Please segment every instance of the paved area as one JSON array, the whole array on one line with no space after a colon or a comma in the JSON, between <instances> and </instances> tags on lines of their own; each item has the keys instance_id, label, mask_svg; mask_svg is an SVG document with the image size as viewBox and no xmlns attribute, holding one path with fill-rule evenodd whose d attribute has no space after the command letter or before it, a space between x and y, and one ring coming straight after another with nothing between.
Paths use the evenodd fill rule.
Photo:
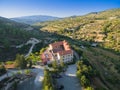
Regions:
<instances>
[{"instance_id":1,"label":"paved area","mask_svg":"<svg viewBox=\"0 0 120 90\"><path fill-rule=\"evenodd\" d=\"M33 77L29 79L24 81L25 82L22 82L18 85L17 90L40 90L40 87L36 87L34 83L35 78Z\"/></svg>"},{"instance_id":2,"label":"paved area","mask_svg":"<svg viewBox=\"0 0 120 90\"><path fill-rule=\"evenodd\" d=\"M1 76L0 77L0 81L1 81L6 78L9 77L13 76L12 75L17 73L19 71L11 71L7 70L7 73Z\"/></svg>"},{"instance_id":3,"label":"paved area","mask_svg":"<svg viewBox=\"0 0 120 90\"><path fill-rule=\"evenodd\" d=\"M81 88L78 82L78 79L75 77L67 76L63 76L63 78L59 79L59 84L64 85L64 89L62 90L81 90Z\"/></svg>"},{"instance_id":4,"label":"paved area","mask_svg":"<svg viewBox=\"0 0 120 90\"><path fill-rule=\"evenodd\" d=\"M76 65L70 65L65 73L65 75L63 75L63 77L59 79L58 78L58 82L60 85L64 85L64 90L82 90L78 80L76 76Z\"/></svg>"},{"instance_id":5,"label":"paved area","mask_svg":"<svg viewBox=\"0 0 120 90\"><path fill-rule=\"evenodd\" d=\"M81 87L78 80L76 76L76 65L75 64L73 65L69 65L67 70L63 76L61 77L63 78L58 79L58 83L61 85L64 85L64 90L81 90ZM43 67L37 66L36 65L36 69L30 69L31 71L36 73L36 76L29 79L27 79L23 82L22 82L18 85L18 89L16 90L43 90L41 88L43 77ZM18 71L16 70L12 70L14 71L9 71L9 75L13 75L11 73L15 72L14 73L14 74ZM24 72L23 70L22 72Z\"/></svg>"},{"instance_id":6,"label":"paved area","mask_svg":"<svg viewBox=\"0 0 120 90\"><path fill-rule=\"evenodd\" d=\"M18 89L16 90L29 90L27 89L32 90L42 90L39 88L41 88L43 77L44 76L43 71L44 67L38 66L34 66L37 68L33 69L28 69L31 71L37 74L36 75L35 77L29 78L24 81L20 82L19 86L18 84ZM21 71L23 73L26 71L24 70L8 70L7 74L4 74L4 75L0 77L0 80L3 80L5 78L9 76L9 77L13 75L14 74L15 74L19 71Z\"/></svg>"},{"instance_id":7,"label":"paved area","mask_svg":"<svg viewBox=\"0 0 120 90\"><path fill-rule=\"evenodd\" d=\"M36 76L24 81L25 82L21 82L18 86L18 89L16 90L42 90L41 87L44 74L43 73L43 69L45 68L38 66L36 66L36 69L31 69L32 73L33 72L38 74Z\"/></svg>"},{"instance_id":8,"label":"paved area","mask_svg":"<svg viewBox=\"0 0 120 90\"><path fill-rule=\"evenodd\" d=\"M35 77L31 77L33 78L30 78L26 80L25 81L20 83L17 88L17 90L42 90L41 86L41 82L38 82L36 85L35 81Z\"/></svg>"}]
</instances>

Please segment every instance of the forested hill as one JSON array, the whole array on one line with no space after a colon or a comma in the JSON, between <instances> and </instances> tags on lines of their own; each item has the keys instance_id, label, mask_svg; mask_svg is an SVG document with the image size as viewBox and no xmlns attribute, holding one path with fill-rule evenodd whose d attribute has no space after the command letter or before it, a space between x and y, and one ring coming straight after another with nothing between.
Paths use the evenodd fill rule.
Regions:
<instances>
[{"instance_id":1,"label":"forested hill","mask_svg":"<svg viewBox=\"0 0 120 90\"><path fill-rule=\"evenodd\" d=\"M16 22L8 19L6 18L0 17L0 46L7 46L5 45L9 46L14 45L18 45L26 41L32 37L37 37L38 36L38 32L41 32L35 29L35 28L30 26L30 25L19 23Z\"/></svg>"},{"instance_id":2,"label":"forested hill","mask_svg":"<svg viewBox=\"0 0 120 90\"><path fill-rule=\"evenodd\" d=\"M90 13L86 15L82 16L79 16L71 17L60 20L53 21L41 23L38 23L34 26L40 26L41 30L45 31L54 32L63 35L79 40L94 42L99 42L102 47L115 50L116 51L120 52L120 9L110 9L112 10L108 10L100 12L96 12Z\"/></svg>"},{"instance_id":3,"label":"forested hill","mask_svg":"<svg viewBox=\"0 0 120 90\"><path fill-rule=\"evenodd\" d=\"M7 60L13 60L13 57L14 59L17 53L26 54L28 51L30 47L26 46L20 49L14 48L18 45L20 45L27 42L30 38L34 38L41 39L45 37L46 35L47 37L46 33L43 32L38 30L38 29L29 25L25 24L18 23L14 21L10 20L6 18L0 17L0 61Z\"/></svg>"}]
</instances>

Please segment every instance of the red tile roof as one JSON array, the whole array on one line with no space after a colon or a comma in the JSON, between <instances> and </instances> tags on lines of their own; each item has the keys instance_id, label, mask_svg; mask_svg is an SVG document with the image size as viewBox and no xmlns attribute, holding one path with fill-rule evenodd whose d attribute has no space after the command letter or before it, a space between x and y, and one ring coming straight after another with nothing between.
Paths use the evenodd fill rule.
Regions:
<instances>
[{"instance_id":1,"label":"red tile roof","mask_svg":"<svg viewBox=\"0 0 120 90\"><path fill-rule=\"evenodd\" d=\"M63 46L65 50L70 50L70 47L67 41L65 40L63 41L57 42L50 44L52 46L53 50L56 49L56 48L61 50L61 46ZM59 51L59 50L58 49L58 51Z\"/></svg>"},{"instance_id":2,"label":"red tile roof","mask_svg":"<svg viewBox=\"0 0 120 90\"><path fill-rule=\"evenodd\" d=\"M64 49L59 47L59 48L51 50L54 52L52 53L57 53L59 51L63 51Z\"/></svg>"},{"instance_id":3,"label":"red tile roof","mask_svg":"<svg viewBox=\"0 0 120 90\"><path fill-rule=\"evenodd\" d=\"M59 41L61 42L57 42L50 44L53 48L57 46L63 45L63 41Z\"/></svg>"},{"instance_id":4,"label":"red tile roof","mask_svg":"<svg viewBox=\"0 0 120 90\"><path fill-rule=\"evenodd\" d=\"M61 51L57 53L61 55L71 54L74 52L72 50L68 50L66 51Z\"/></svg>"},{"instance_id":5,"label":"red tile roof","mask_svg":"<svg viewBox=\"0 0 120 90\"><path fill-rule=\"evenodd\" d=\"M51 51L53 51L53 54L58 53L61 57L61 55L72 54L73 52L70 47L67 41L63 40L65 41L56 42L51 44L48 44L52 46L51 50L52 49ZM52 52L50 52L47 50L41 55L41 60L42 58L43 62L46 62L52 59L52 57L56 58L52 55Z\"/></svg>"}]
</instances>

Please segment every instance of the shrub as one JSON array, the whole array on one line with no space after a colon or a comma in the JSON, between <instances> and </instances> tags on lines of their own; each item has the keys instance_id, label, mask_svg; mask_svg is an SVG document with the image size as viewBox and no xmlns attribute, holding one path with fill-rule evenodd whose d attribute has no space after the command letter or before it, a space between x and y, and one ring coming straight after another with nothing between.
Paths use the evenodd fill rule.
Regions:
<instances>
[{"instance_id":1,"label":"shrub","mask_svg":"<svg viewBox=\"0 0 120 90\"><path fill-rule=\"evenodd\" d=\"M85 87L85 90L93 90L95 89L90 86L89 85L86 89Z\"/></svg>"},{"instance_id":2,"label":"shrub","mask_svg":"<svg viewBox=\"0 0 120 90\"><path fill-rule=\"evenodd\" d=\"M14 61L8 61L5 63L9 65L14 63Z\"/></svg>"},{"instance_id":3,"label":"shrub","mask_svg":"<svg viewBox=\"0 0 120 90\"><path fill-rule=\"evenodd\" d=\"M29 70L25 70L25 74L30 74L31 71Z\"/></svg>"},{"instance_id":4,"label":"shrub","mask_svg":"<svg viewBox=\"0 0 120 90\"><path fill-rule=\"evenodd\" d=\"M27 62L24 57L25 56L17 54L15 62L15 67L22 69L28 68L27 67Z\"/></svg>"},{"instance_id":5,"label":"shrub","mask_svg":"<svg viewBox=\"0 0 120 90\"><path fill-rule=\"evenodd\" d=\"M89 85L90 85L90 81L87 79L85 75L82 75L80 79L81 85L85 87Z\"/></svg>"},{"instance_id":6,"label":"shrub","mask_svg":"<svg viewBox=\"0 0 120 90\"><path fill-rule=\"evenodd\" d=\"M0 65L0 75L4 75L2 74L6 73L6 68L2 65Z\"/></svg>"}]
</instances>

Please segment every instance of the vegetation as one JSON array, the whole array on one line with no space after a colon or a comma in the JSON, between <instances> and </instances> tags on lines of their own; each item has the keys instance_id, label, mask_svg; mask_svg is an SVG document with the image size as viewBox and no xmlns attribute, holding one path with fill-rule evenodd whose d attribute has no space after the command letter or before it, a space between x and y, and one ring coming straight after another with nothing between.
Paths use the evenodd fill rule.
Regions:
<instances>
[{"instance_id":1,"label":"vegetation","mask_svg":"<svg viewBox=\"0 0 120 90\"><path fill-rule=\"evenodd\" d=\"M55 70L56 70L57 72L58 68L57 60L55 60L52 62L52 66L54 69Z\"/></svg>"},{"instance_id":2,"label":"vegetation","mask_svg":"<svg viewBox=\"0 0 120 90\"><path fill-rule=\"evenodd\" d=\"M120 51L120 9L111 9L113 10L109 10L97 13L91 13L83 16L71 17L59 20L47 22L39 23L33 26L38 26L42 31L39 32L37 29L28 25L17 23L4 18L0 17L0 35L0 60L14 60L13 57L15 57L16 53L22 54L29 50L29 45L25 46L20 49L16 49L15 46L24 43L32 37L38 38L42 40L42 43L38 44L33 51L33 52L29 57L25 59L23 55L17 55L15 60L15 64L17 68L21 68L22 69L30 67L37 61L40 60L40 55L45 49L44 47L42 50L41 48L50 43L55 41L66 40L69 42L74 50L77 51L80 56L83 54L83 56L82 60L78 61L77 66L77 71L76 73L79 80L81 84L85 89L86 90L107 90L105 89L112 90L119 90L120 86L119 87L120 81L120 55L119 57ZM51 74L49 70L45 70L44 74L45 76L43 83L43 90L54 90L53 79L51 78ZM60 65L57 65L56 61L54 61L51 66L53 67L55 72L61 72L66 66L61 60ZM0 75L2 73L1 72L5 72L5 67L0 65ZM92 42L93 44L94 42L98 42L98 47L90 47ZM28 31L27 28L30 27L34 29L35 30ZM81 46L83 46L86 48L81 48ZM9 64L13 62L7 62ZM39 53L39 48L41 50Z\"/></svg>"},{"instance_id":3,"label":"vegetation","mask_svg":"<svg viewBox=\"0 0 120 90\"><path fill-rule=\"evenodd\" d=\"M0 35L1 33L0 38L0 45L4 45L2 46L6 48L11 47L11 45L18 45L23 43L32 37L36 37L37 36L38 38L39 32L35 30L36 31L28 31L27 28L30 27L34 29L34 28L30 26L25 24L21 24L5 18L0 17L0 24L1 22L0 27L1 27L0 30Z\"/></svg>"},{"instance_id":4,"label":"vegetation","mask_svg":"<svg viewBox=\"0 0 120 90\"><path fill-rule=\"evenodd\" d=\"M16 48L17 45L20 45L25 43L31 38L43 39L44 38L47 36L49 36L49 34L45 34L44 32L38 31L40 30L36 28L26 24L23 24L15 22L6 18L0 17L0 55L1 53L0 58L1 61L10 60L14 60L17 53L25 54L26 52L27 50L28 52L29 46L30 45L26 46L28 45L21 47L23 48Z\"/></svg>"},{"instance_id":5,"label":"vegetation","mask_svg":"<svg viewBox=\"0 0 120 90\"><path fill-rule=\"evenodd\" d=\"M15 63L15 67L18 68L23 69L27 68L27 62L24 57L23 55L17 54L16 56Z\"/></svg>"},{"instance_id":6,"label":"vegetation","mask_svg":"<svg viewBox=\"0 0 120 90\"><path fill-rule=\"evenodd\" d=\"M61 59L60 63L59 65L55 59L52 63L52 65L50 65L54 70L52 71L56 74L59 74L60 72L64 72L67 66Z\"/></svg>"},{"instance_id":7,"label":"vegetation","mask_svg":"<svg viewBox=\"0 0 120 90\"><path fill-rule=\"evenodd\" d=\"M66 68L66 64L63 62L63 58L61 61L60 59L60 65L61 69L62 69Z\"/></svg>"},{"instance_id":8,"label":"vegetation","mask_svg":"<svg viewBox=\"0 0 120 90\"><path fill-rule=\"evenodd\" d=\"M25 70L25 74L28 74L26 75L30 74L31 71L29 70Z\"/></svg>"},{"instance_id":9,"label":"vegetation","mask_svg":"<svg viewBox=\"0 0 120 90\"><path fill-rule=\"evenodd\" d=\"M119 88L120 88L118 84L120 83L119 81L120 79L119 75L120 77L119 69L115 67L118 67L120 63L119 62L120 58L119 60L120 56L114 53L107 50L105 50L101 48L96 48L90 47L83 50L83 55L89 62L95 69L96 67L96 70L100 72L99 73L97 76L99 77L100 80L98 80L98 78L93 80L95 81L94 82L100 81L99 82L99 85L101 85L97 87L101 88L99 87L110 88L110 89L114 88L114 90L119 90ZM100 84L101 82L105 85Z\"/></svg>"},{"instance_id":10,"label":"vegetation","mask_svg":"<svg viewBox=\"0 0 120 90\"><path fill-rule=\"evenodd\" d=\"M88 64L88 62L86 63L86 61L85 60L81 60L77 62L77 72L76 72L77 76L80 81L81 84L83 87L87 89L92 84L90 83L91 82L91 78L93 78L94 76L96 76L96 71L90 65L85 65ZM86 64L84 64L85 62ZM83 62L84 61L84 63Z\"/></svg>"},{"instance_id":11,"label":"vegetation","mask_svg":"<svg viewBox=\"0 0 120 90\"><path fill-rule=\"evenodd\" d=\"M4 65L0 64L0 76L6 73L6 67L5 69Z\"/></svg>"},{"instance_id":12,"label":"vegetation","mask_svg":"<svg viewBox=\"0 0 120 90\"><path fill-rule=\"evenodd\" d=\"M5 64L9 65L14 64L14 61L9 61L5 62Z\"/></svg>"},{"instance_id":13,"label":"vegetation","mask_svg":"<svg viewBox=\"0 0 120 90\"><path fill-rule=\"evenodd\" d=\"M72 47L79 55L80 57L83 53L83 52L77 45L71 45Z\"/></svg>"},{"instance_id":14,"label":"vegetation","mask_svg":"<svg viewBox=\"0 0 120 90\"><path fill-rule=\"evenodd\" d=\"M43 86L43 90L55 90L55 88L53 84L53 80L51 74L48 69L45 69L44 71L44 75Z\"/></svg>"},{"instance_id":15,"label":"vegetation","mask_svg":"<svg viewBox=\"0 0 120 90\"><path fill-rule=\"evenodd\" d=\"M32 62L34 64L36 64L37 61L41 61L40 55L37 51L36 53L31 53L30 56L29 55L26 59L31 63Z\"/></svg>"},{"instance_id":16,"label":"vegetation","mask_svg":"<svg viewBox=\"0 0 120 90\"><path fill-rule=\"evenodd\" d=\"M113 10L102 11L104 12L92 13L88 14L83 16L71 17L60 20L53 21L49 22L40 23L36 24L36 26L40 26L40 29L44 31L53 32L62 35L70 37L70 38L84 41L93 42L99 42L99 45L103 47L104 48L111 49L117 52L120 52L120 44L119 46L120 38L120 31L119 27L120 21L120 9L111 9Z\"/></svg>"},{"instance_id":17,"label":"vegetation","mask_svg":"<svg viewBox=\"0 0 120 90\"><path fill-rule=\"evenodd\" d=\"M26 58L27 62L28 60L30 64L36 64L37 61L41 61L42 62L41 58L41 54L45 51L47 47L44 48L43 46L42 48L39 48L41 49L37 52L32 53Z\"/></svg>"},{"instance_id":18,"label":"vegetation","mask_svg":"<svg viewBox=\"0 0 120 90\"><path fill-rule=\"evenodd\" d=\"M88 87L84 90L95 90L93 88L89 86L90 87Z\"/></svg>"}]
</instances>

